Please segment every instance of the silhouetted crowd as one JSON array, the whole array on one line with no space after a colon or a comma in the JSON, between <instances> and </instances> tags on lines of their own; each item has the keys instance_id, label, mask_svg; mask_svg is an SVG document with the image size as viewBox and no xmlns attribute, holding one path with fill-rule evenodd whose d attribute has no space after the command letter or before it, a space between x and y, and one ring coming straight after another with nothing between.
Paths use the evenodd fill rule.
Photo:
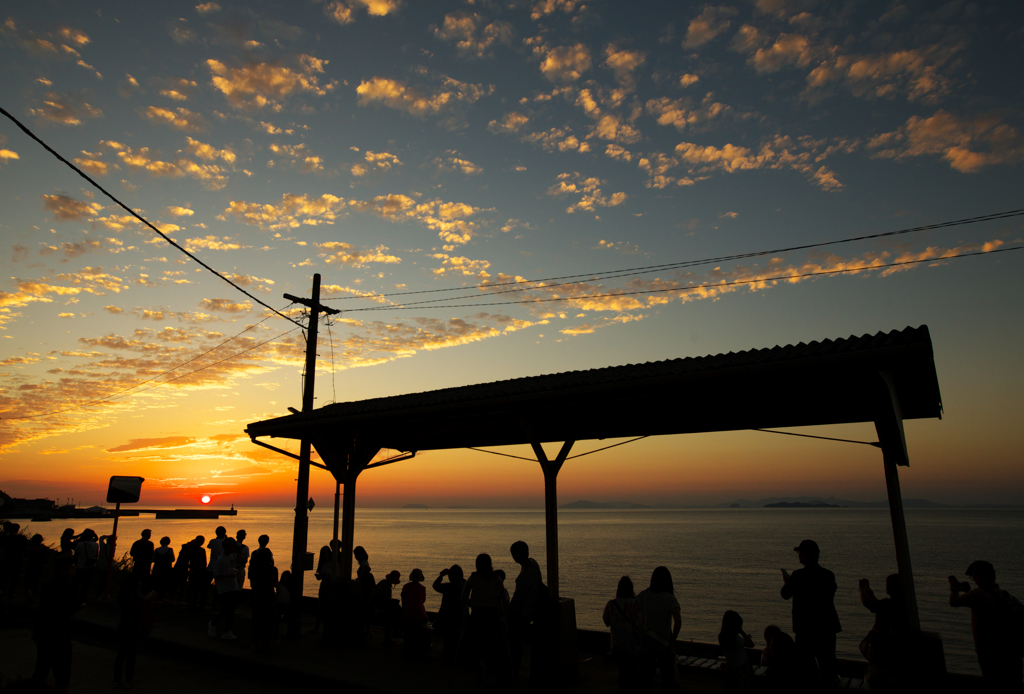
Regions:
<instances>
[{"instance_id":1,"label":"silhouetted crowd","mask_svg":"<svg viewBox=\"0 0 1024 694\"><path fill-rule=\"evenodd\" d=\"M0 537L0 589L5 610L18 589L37 607L33 637L38 655L33 678L45 682L52 672L57 690L67 692L71 671L71 620L82 603L105 596L116 597L119 610L113 671L114 687L132 687L139 645L153 626L158 601L178 603L203 614L210 602L207 636L233 642L235 612L243 594L251 609L252 640L257 646L280 637L283 625L299 626L302 598L289 570L278 573L267 535L260 535L255 551L247 547L245 529L231 536L220 526L210 541L199 535L174 551L167 536L156 547L147 528L121 559L114 558L115 537L65 529L55 550L45 546L42 535L24 536L17 523L5 522ZM406 658L424 658L434 637L441 642L446 664L478 668L497 679L519 679L524 651L529 650L529 678L533 683L551 682L558 672L558 609L525 542L511 544L510 555L520 568L512 586L488 554L479 554L469 576L458 563L440 570L430 588L441 596L441 606L431 623L425 607L427 592L423 570L414 567L404 585L397 569L376 580L365 548L354 547L355 579L342 575L339 541L322 547L313 577L319 582L314 631L322 632L325 642L359 646L381 633L383 647L392 648L400 637ZM792 602L792 635L775 624L766 626L759 656L739 612L726 610L718 638L725 691L805 692L829 690L837 685L836 636L842 629L834 603L836 576L819 564L820 550L814 540L804 540L795 549L801 569L782 572L781 598ZM683 618L669 569L661 565L653 570L648 587L636 593L631 577L623 576L602 615L611 632L611 658L617 663L621 692L678 691L677 641ZM1021 691L1024 644L1024 606L996 583L995 569L988 561L974 561L966 571L976 587L949 576L950 606L970 608L977 657L987 686L993 691ZM875 615L875 624L859 645L868 665L867 678L873 690L905 690L922 683L926 656L920 631L912 629L900 574L891 574L885 581L886 598L877 598L867 578L859 581L860 602Z\"/></svg>"}]
</instances>

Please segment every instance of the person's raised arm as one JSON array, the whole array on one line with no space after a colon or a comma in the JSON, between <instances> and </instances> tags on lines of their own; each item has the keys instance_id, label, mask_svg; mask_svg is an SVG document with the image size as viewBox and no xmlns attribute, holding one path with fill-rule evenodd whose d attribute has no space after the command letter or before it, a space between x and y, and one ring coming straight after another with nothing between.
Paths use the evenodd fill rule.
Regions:
<instances>
[{"instance_id":1,"label":"person's raised arm","mask_svg":"<svg viewBox=\"0 0 1024 694\"><path fill-rule=\"evenodd\" d=\"M876 612L879 601L870 587L868 579L862 578L858 583L859 592L862 605L872 612Z\"/></svg>"},{"instance_id":2,"label":"person's raised arm","mask_svg":"<svg viewBox=\"0 0 1024 694\"><path fill-rule=\"evenodd\" d=\"M444 594L444 590L442 589L443 579L446 574L446 570L442 570L432 583L432 587L436 592Z\"/></svg>"},{"instance_id":3,"label":"person's raised arm","mask_svg":"<svg viewBox=\"0 0 1024 694\"><path fill-rule=\"evenodd\" d=\"M780 569L782 574L784 584L780 592L782 599L788 600L792 597L793 591L792 576L784 569Z\"/></svg>"}]
</instances>

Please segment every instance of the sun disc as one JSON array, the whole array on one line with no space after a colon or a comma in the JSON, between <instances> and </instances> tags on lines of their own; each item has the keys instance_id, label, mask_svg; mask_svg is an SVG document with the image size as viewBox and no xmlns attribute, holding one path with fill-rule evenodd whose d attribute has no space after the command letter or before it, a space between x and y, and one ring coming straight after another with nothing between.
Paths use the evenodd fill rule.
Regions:
<instances>
[{"instance_id":1,"label":"sun disc","mask_svg":"<svg viewBox=\"0 0 1024 694\"><path fill-rule=\"evenodd\" d=\"M207 504L211 502L211 497L207 495L205 495L201 497L201 501L203 504Z\"/></svg>"}]
</instances>

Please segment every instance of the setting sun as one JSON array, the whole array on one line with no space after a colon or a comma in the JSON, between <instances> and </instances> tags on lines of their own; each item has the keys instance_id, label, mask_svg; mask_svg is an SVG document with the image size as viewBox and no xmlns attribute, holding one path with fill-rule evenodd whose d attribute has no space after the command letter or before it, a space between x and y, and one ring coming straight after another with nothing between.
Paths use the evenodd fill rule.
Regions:
<instances>
[{"instance_id":1,"label":"setting sun","mask_svg":"<svg viewBox=\"0 0 1024 694\"><path fill-rule=\"evenodd\" d=\"M204 504L209 504L211 500L211 496L205 495L201 497L201 502Z\"/></svg>"}]
</instances>

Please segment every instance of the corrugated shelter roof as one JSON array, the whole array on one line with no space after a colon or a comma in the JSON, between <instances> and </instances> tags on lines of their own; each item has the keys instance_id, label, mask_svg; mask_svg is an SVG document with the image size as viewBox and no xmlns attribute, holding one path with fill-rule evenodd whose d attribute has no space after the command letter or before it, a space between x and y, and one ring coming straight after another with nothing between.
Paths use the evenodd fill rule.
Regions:
<instances>
[{"instance_id":1,"label":"corrugated shelter roof","mask_svg":"<svg viewBox=\"0 0 1024 694\"><path fill-rule=\"evenodd\" d=\"M904 419L941 417L942 407L928 327L714 355L552 374L328 405L317 410L249 424L245 431L252 437L310 438L318 448L333 439L358 440L362 444L405 451L505 445L542 442L833 424L873 421L883 388L879 371L892 375Z\"/></svg>"}]
</instances>

